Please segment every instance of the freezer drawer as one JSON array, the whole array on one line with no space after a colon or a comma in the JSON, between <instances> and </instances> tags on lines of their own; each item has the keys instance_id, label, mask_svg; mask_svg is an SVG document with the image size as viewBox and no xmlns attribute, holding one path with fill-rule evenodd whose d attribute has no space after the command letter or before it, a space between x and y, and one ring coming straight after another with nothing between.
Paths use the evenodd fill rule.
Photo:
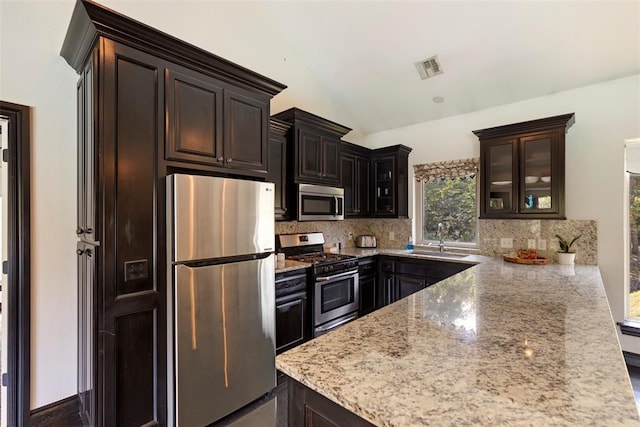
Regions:
<instances>
[{"instance_id":1,"label":"freezer drawer","mask_svg":"<svg viewBox=\"0 0 640 427\"><path fill-rule=\"evenodd\" d=\"M267 258L234 263L192 268L182 265L174 266L174 281L175 399L175 421L179 427L201 426L211 423L260 397L275 387L275 320L274 255L270 254Z\"/></svg>"}]
</instances>

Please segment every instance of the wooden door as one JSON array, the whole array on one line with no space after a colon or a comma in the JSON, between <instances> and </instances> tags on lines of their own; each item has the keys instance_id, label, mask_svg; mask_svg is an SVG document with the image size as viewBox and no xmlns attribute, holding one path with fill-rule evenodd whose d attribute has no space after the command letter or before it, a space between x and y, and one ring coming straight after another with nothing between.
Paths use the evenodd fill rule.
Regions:
<instances>
[{"instance_id":1,"label":"wooden door","mask_svg":"<svg viewBox=\"0 0 640 427\"><path fill-rule=\"evenodd\" d=\"M174 160L218 166L224 165L223 146L222 140L223 134L223 89L222 82L188 69L171 64L166 71L166 102L167 132L165 154L166 160Z\"/></svg>"},{"instance_id":2,"label":"wooden door","mask_svg":"<svg viewBox=\"0 0 640 427\"><path fill-rule=\"evenodd\" d=\"M225 167L236 169L250 170L267 173L268 153L269 99L265 97L261 99L254 94L250 96L239 89L226 88L224 92L224 157Z\"/></svg>"},{"instance_id":3,"label":"wooden door","mask_svg":"<svg viewBox=\"0 0 640 427\"><path fill-rule=\"evenodd\" d=\"M321 135L304 128L299 128L297 137L298 143L297 170L299 179L306 180L312 182L318 182L322 174L321 164L322 160L321 153Z\"/></svg>"},{"instance_id":4,"label":"wooden door","mask_svg":"<svg viewBox=\"0 0 640 427\"><path fill-rule=\"evenodd\" d=\"M330 185L334 185L338 183L340 178L340 143L339 139L333 137L323 136L321 139L322 165L321 172L321 180Z\"/></svg>"},{"instance_id":5,"label":"wooden door","mask_svg":"<svg viewBox=\"0 0 640 427\"><path fill-rule=\"evenodd\" d=\"M163 251L156 251L156 239L164 240L164 211L158 213L158 205L164 206L164 198L160 191L157 167L158 147L162 147L164 131L164 91L163 76L166 63L158 58L106 39L100 39L101 61L100 123L99 142L103 152L99 188L104 204L102 214L104 228L101 241L101 257L95 261L105 268L98 282L98 384L98 425L121 426L163 424L166 410L166 311L161 302L166 299Z\"/></svg>"}]
</instances>

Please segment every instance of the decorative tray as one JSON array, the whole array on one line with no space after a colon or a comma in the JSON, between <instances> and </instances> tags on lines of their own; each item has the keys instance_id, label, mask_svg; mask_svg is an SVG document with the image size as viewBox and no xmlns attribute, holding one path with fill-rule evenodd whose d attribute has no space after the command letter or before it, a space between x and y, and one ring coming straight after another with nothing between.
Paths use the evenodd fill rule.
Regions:
<instances>
[{"instance_id":1,"label":"decorative tray","mask_svg":"<svg viewBox=\"0 0 640 427\"><path fill-rule=\"evenodd\" d=\"M503 255L503 259L508 262L521 264L540 265L546 265L548 262L547 258L537 256L537 252L534 250L523 250L512 253Z\"/></svg>"}]
</instances>

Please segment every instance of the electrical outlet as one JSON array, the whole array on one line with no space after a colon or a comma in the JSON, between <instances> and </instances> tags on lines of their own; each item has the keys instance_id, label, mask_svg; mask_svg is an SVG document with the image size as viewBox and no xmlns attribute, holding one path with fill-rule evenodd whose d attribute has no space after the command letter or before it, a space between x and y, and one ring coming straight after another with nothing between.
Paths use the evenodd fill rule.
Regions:
<instances>
[{"instance_id":1,"label":"electrical outlet","mask_svg":"<svg viewBox=\"0 0 640 427\"><path fill-rule=\"evenodd\" d=\"M542 250L546 250L547 248L547 244L546 239L538 239L538 249Z\"/></svg>"},{"instance_id":2,"label":"electrical outlet","mask_svg":"<svg viewBox=\"0 0 640 427\"><path fill-rule=\"evenodd\" d=\"M390 232L389 233L389 240L391 241L395 240L395 235L393 231L392 231Z\"/></svg>"},{"instance_id":3,"label":"electrical outlet","mask_svg":"<svg viewBox=\"0 0 640 427\"><path fill-rule=\"evenodd\" d=\"M124 263L125 277L125 282L135 280L148 278L148 262L145 258L144 260L128 261Z\"/></svg>"},{"instance_id":4,"label":"electrical outlet","mask_svg":"<svg viewBox=\"0 0 640 427\"><path fill-rule=\"evenodd\" d=\"M527 249L536 249L536 240L534 239L528 239Z\"/></svg>"},{"instance_id":5,"label":"electrical outlet","mask_svg":"<svg viewBox=\"0 0 640 427\"><path fill-rule=\"evenodd\" d=\"M500 240L500 244L501 248L513 248L513 238L501 238Z\"/></svg>"},{"instance_id":6,"label":"electrical outlet","mask_svg":"<svg viewBox=\"0 0 640 427\"><path fill-rule=\"evenodd\" d=\"M348 240L351 241L353 240L353 234L354 233L350 232L348 234Z\"/></svg>"}]
</instances>

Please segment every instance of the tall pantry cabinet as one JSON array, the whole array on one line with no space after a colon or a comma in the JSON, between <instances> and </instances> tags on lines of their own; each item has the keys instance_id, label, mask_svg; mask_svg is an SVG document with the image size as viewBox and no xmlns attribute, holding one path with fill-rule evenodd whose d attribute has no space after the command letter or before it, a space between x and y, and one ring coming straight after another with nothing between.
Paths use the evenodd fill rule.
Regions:
<instances>
[{"instance_id":1,"label":"tall pantry cabinet","mask_svg":"<svg viewBox=\"0 0 640 427\"><path fill-rule=\"evenodd\" d=\"M80 76L77 88L78 124L78 327L78 392L81 414L86 425L111 426L167 424L167 398L173 379L167 372L167 338L172 320L167 318L167 273L165 181L167 175L175 172L245 177L262 180L266 179L268 159L269 101L285 86L94 3L82 0L76 3L61 54Z\"/></svg>"}]
</instances>

